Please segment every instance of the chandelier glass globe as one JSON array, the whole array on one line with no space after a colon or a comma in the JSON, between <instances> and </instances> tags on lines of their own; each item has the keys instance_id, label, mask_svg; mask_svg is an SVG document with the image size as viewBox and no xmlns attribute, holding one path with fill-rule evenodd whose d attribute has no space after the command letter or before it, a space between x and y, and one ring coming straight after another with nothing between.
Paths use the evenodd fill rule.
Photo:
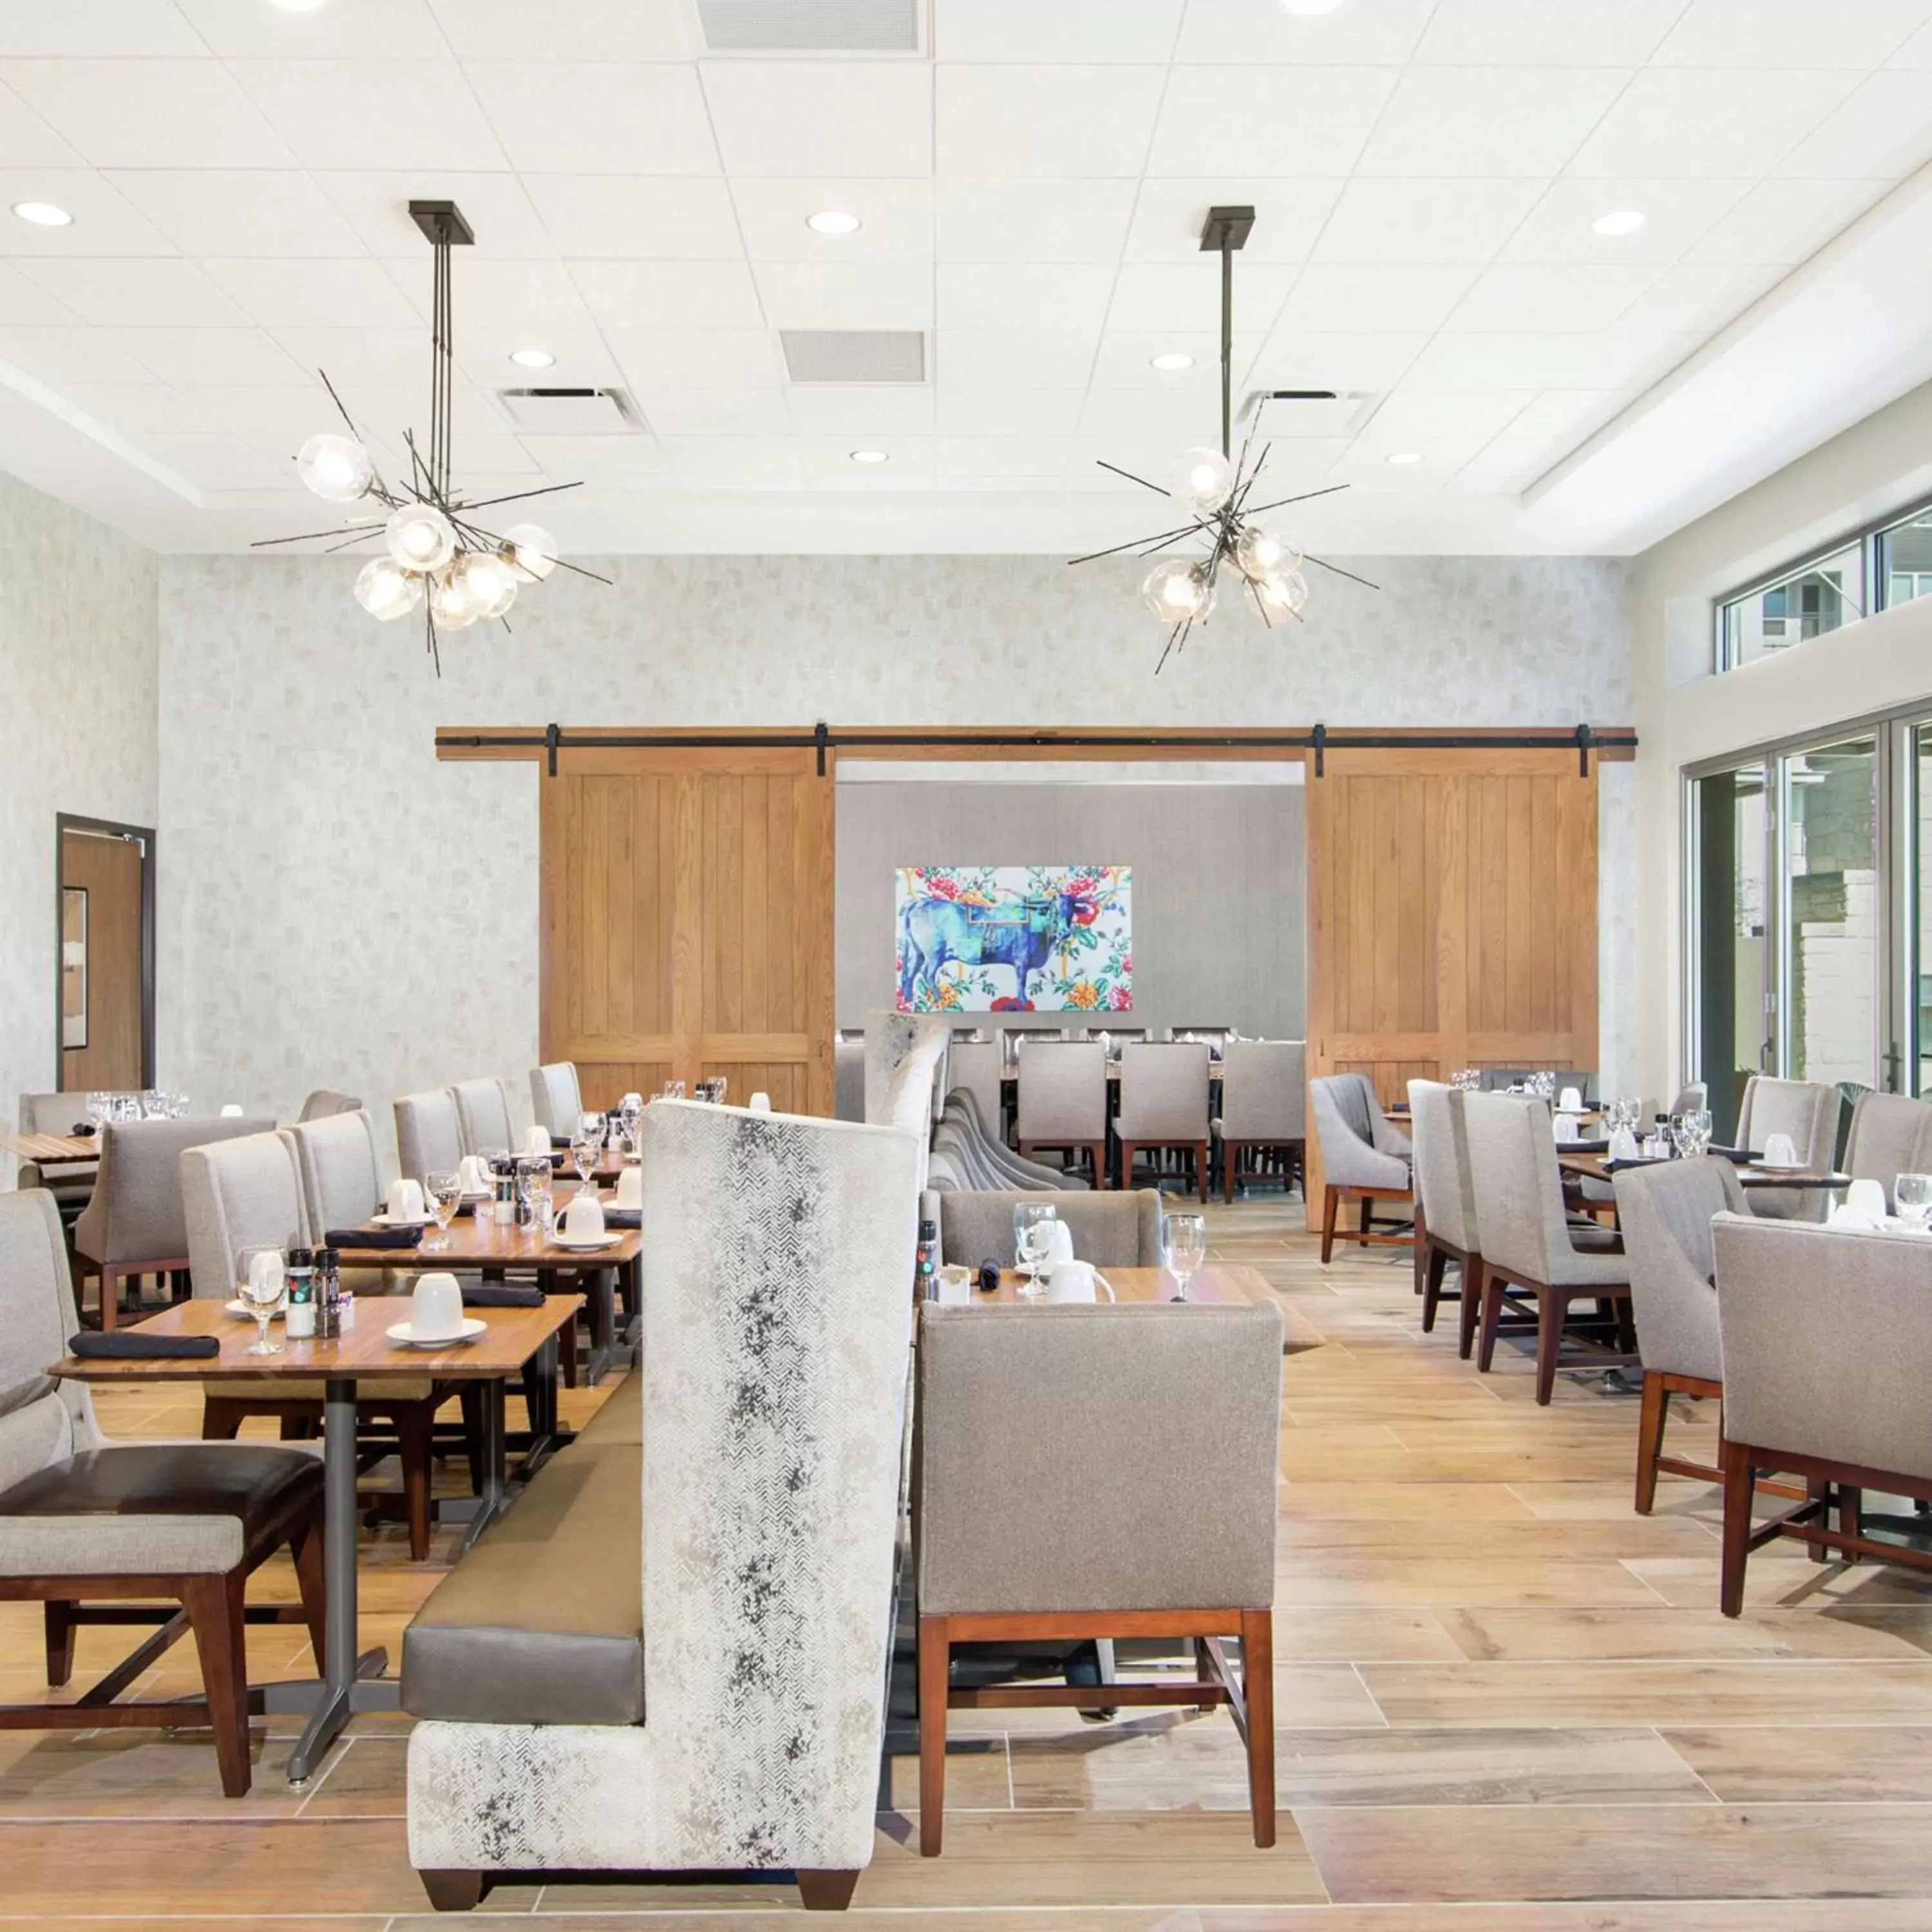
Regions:
<instances>
[{"instance_id":1,"label":"chandelier glass globe","mask_svg":"<svg viewBox=\"0 0 1932 1932\"><path fill-rule=\"evenodd\" d=\"M1185 451L1176 463L1170 487L1175 500L1183 508L1197 516L1210 515L1226 504L1235 487L1235 472L1228 458L1218 450L1204 447Z\"/></svg>"},{"instance_id":2,"label":"chandelier glass globe","mask_svg":"<svg viewBox=\"0 0 1932 1932\"><path fill-rule=\"evenodd\" d=\"M447 518L435 506L418 502L406 504L393 512L386 526L386 538L391 556L406 569L422 572L436 572L448 562L455 549L455 534Z\"/></svg>"},{"instance_id":3,"label":"chandelier glass globe","mask_svg":"<svg viewBox=\"0 0 1932 1932\"><path fill-rule=\"evenodd\" d=\"M474 624L481 614L471 598L467 574L452 567L436 573L429 578L428 596L430 618L438 630L454 631L466 628Z\"/></svg>"},{"instance_id":4,"label":"chandelier glass globe","mask_svg":"<svg viewBox=\"0 0 1932 1932\"><path fill-rule=\"evenodd\" d=\"M354 584L354 595L364 609L374 616L386 621L402 617L420 606L423 596L422 578L404 569L388 556L371 558L362 568Z\"/></svg>"},{"instance_id":5,"label":"chandelier glass globe","mask_svg":"<svg viewBox=\"0 0 1932 1932\"><path fill-rule=\"evenodd\" d=\"M1205 565L1172 557L1158 562L1144 580L1142 587L1142 598L1151 614L1162 622L1172 625L1198 621L1208 616L1215 602L1214 584Z\"/></svg>"},{"instance_id":6,"label":"chandelier glass globe","mask_svg":"<svg viewBox=\"0 0 1932 1932\"><path fill-rule=\"evenodd\" d=\"M458 555L449 566L449 574L462 599L479 617L489 618L502 616L516 598L518 584L512 567L492 551L466 551Z\"/></svg>"},{"instance_id":7,"label":"chandelier glass globe","mask_svg":"<svg viewBox=\"0 0 1932 1932\"><path fill-rule=\"evenodd\" d=\"M502 540L516 572L528 581L540 581L552 574L558 555L555 539L548 530L536 524L526 523L512 526L503 532Z\"/></svg>"},{"instance_id":8,"label":"chandelier glass globe","mask_svg":"<svg viewBox=\"0 0 1932 1932\"><path fill-rule=\"evenodd\" d=\"M1258 613L1268 622L1300 618L1308 600L1309 588L1305 578L1298 568L1250 578L1248 589Z\"/></svg>"},{"instance_id":9,"label":"chandelier glass globe","mask_svg":"<svg viewBox=\"0 0 1932 1932\"><path fill-rule=\"evenodd\" d=\"M1283 574L1298 567L1300 560L1292 544L1258 523L1249 522L1242 525L1234 548L1234 561L1244 577L1256 582Z\"/></svg>"},{"instance_id":10,"label":"chandelier glass globe","mask_svg":"<svg viewBox=\"0 0 1932 1932\"><path fill-rule=\"evenodd\" d=\"M374 480L374 465L362 445L353 438L336 434L320 434L308 439L296 456L298 474L310 490L326 500L338 502L356 502L367 494Z\"/></svg>"}]
</instances>

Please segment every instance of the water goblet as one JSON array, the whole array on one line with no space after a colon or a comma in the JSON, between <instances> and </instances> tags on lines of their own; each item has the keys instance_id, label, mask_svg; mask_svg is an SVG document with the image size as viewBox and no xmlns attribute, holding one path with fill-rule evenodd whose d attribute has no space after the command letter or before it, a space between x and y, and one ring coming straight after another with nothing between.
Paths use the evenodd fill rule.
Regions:
<instances>
[{"instance_id":1,"label":"water goblet","mask_svg":"<svg viewBox=\"0 0 1932 1932\"><path fill-rule=\"evenodd\" d=\"M1028 1202L1017 1205L1014 1210L1016 1259L1023 1278L1016 1291L1022 1297L1032 1298L1044 1292L1040 1272L1047 1258L1051 1237L1048 1231L1058 1220L1057 1208L1050 1203Z\"/></svg>"},{"instance_id":2,"label":"water goblet","mask_svg":"<svg viewBox=\"0 0 1932 1932\"><path fill-rule=\"evenodd\" d=\"M1932 1220L1932 1174L1921 1173L1901 1173L1895 1178L1893 1193L1898 1216L1916 1229L1924 1230Z\"/></svg>"},{"instance_id":3,"label":"water goblet","mask_svg":"<svg viewBox=\"0 0 1932 1932\"><path fill-rule=\"evenodd\" d=\"M602 1148L602 1134L580 1123L572 1137L571 1155L578 1173L580 1187L589 1187Z\"/></svg>"},{"instance_id":4,"label":"water goblet","mask_svg":"<svg viewBox=\"0 0 1932 1932\"><path fill-rule=\"evenodd\" d=\"M280 1250L244 1250L242 1258L243 1270L238 1286L239 1298L248 1305L257 1324L257 1340L244 1352L250 1355L271 1356L284 1353L283 1345L270 1340L270 1324L284 1305L286 1288L285 1265Z\"/></svg>"},{"instance_id":5,"label":"water goblet","mask_svg":"<svg viewBox=\"0 0 1932 1932\"><path fill-rule=\"evenodd\" d=\"M1178 1291L1174 1300L1186 1300L1188 1282L1204 1262L1207 1250L1207 1232L1205 1216L1197 1212L1180 1212L1164 1215L1162 1223L1161 1246L1163 1264L1175 1280Z\"/></svg>"},{"instance_id":6,"label":"water goblet","mask_svg":"<svg viewBox=\"0 0 1932 1932\"><path fill-rule=\"evenodd\" d=\"M452 1246L448 1232L454 1217L462 1192L460 1174L454 1170L433 1172L425 1175L423 1183L424 1195L440 1232L422 1244L424 1251L446 1251Z\"/></svg>"}]
</instances>

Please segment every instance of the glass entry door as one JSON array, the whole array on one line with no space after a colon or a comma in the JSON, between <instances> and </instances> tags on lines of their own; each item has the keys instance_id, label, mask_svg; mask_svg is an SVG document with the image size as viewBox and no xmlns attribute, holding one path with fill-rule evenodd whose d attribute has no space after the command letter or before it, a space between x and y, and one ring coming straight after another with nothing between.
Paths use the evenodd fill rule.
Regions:
<instances>
[{"instance_id":1,"label":"glass entry door","mask_svg":"<svg viewBox=\"0 0 1932 1932\"><path fill-rule=\"evenodd\" d=\"M1694 1001L1694 1032L1702 1052L1690 1062L1707 1084L1716 1137L1726 1142L1734 1130L1744 1082L1750 1073L1774 1066L1776 1018L1772 996L1769 800L1766 764L1761 760L1700 779L1694 788L1695 813L1697 977Z\"/></svg>"}]
</instances>

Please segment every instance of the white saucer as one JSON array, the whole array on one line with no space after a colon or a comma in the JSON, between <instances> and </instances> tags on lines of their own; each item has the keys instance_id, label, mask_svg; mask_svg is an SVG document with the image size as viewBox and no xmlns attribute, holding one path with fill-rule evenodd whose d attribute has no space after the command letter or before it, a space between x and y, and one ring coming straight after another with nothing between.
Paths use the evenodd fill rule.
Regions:
<instances>
[{"instance_id":1,"label":"white saucer","mask_svg":"<svg viewBox=\"0 0 1932 1932\"><path fill-rule=\"evenodd\" d=\"M239 1298L230 1300L225 1304L225 1312L233 1316L249 1319L255 1318L256 1311L249 1304ZM284 1311L283 1306L277 1306L271 1318L280 1319Z\"/></svg>"},{"instance_id":2,"label":"white saucer","mask_svg":"<svg viewBox=\"0 0 1932 1932\"><path fill-rule=\"evenodd\" d=\"M554 1245L564 1249L589 1251L599 1250L619 1244L624 1231L607 1231L602 1234L590 1238L572 1237L560 1231L553 1238Z\"/></svg>"},{"instance_id":3,"label":"white saucer","mask_svg":"<svg viewBox=\"0 0 1932 1932\"><path fill-rule=\"evenodd\" d=\"M412 1324L406 1322L389 1327L386 1332L391 1340L402 1346L431 1350L461 1346L473 1341L487 1331L489 1324L480 1318L466 1316L456 1334L434 1340L418 1339L412 1334Z\"/></svg>"},{"instance_id":4,"label":"white saucer","mask_svg":"<svg viewBox=\"0 0 1932 1932\"><path fill-rule=\"evenodd\" d=\"M368 1225L386 1228L425 1228L434 1221L434 1216L427 1213L418 1215L398 1216L392 1216L386 1210L374 1213L368 1217Z\"/></svg>"}]
</instances>

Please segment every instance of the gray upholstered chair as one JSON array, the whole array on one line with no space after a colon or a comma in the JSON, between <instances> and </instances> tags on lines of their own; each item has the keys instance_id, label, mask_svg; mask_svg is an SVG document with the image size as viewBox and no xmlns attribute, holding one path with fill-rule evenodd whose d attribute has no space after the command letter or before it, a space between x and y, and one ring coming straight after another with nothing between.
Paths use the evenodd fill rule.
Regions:
<instances>
[{"instance_id":1,"label":"gray upholstered chair","mask_svg":"<svg viewBox=\"0 0 1932 1932\"><path fill-rule=\"evenodd\" d=\"M294 1150L308 1221L313 1238L320 1243L329 1230L355 1228L385 1204L373 1123L365 1111L358 1109L299 1124L287 1131Z\"/></svg>"},{"instance_id":2,"label":"gray upholstered chair","mask_svg":"<svg viewBox=\"0 0 1932 1932\"><path fill-rule=\"evenodd\" d=\"M862 1123L865 1119L865 1048L862 1037L855 1041L842 1037L835 1043L835 1117L850 1123Z\"/></svg>"},{"instance_id":3,"label":"gray upholstered chair","mask_svg":"<svg viewBox=\"0 0 1932 1932\"><path fill-rule=\"evenodd\" d=\"M1754 1075L1747 1081L1740 1111L1736 1141L1740 1146L1762 1152L1769 1135L1782 1132L1792 1138L1800 1165L1816 1170L1829 1170L1834 1159L1842 1102L1836 1086L1826 1083L1781 1079ZM1754 1189L1753 1210L1758 1217L1821 1220L1829 1208L1830 1196L1820 1190Z\"/></svg>"},{"instance_id":4,"label":"gray upholstered chair","mask_svg":"<svg viewBox=\"0 0 1932 1932\"><path fill-rule=\"evenodd\" d=\"M484 1155L506 1154L513 1150L516 1140L508 1082L492 1077L454 1083L448 1090L456 1105L465 1153Z\"/></svg>"},{"instance_id":5,"label":"gray upholstered chair","mask_svg":"<svg viewBox=\"0 0 1932 1932\"><path fill-rule=\"evenodd\" d=\"M1305 1174L1306 1091L1305 1041L1232 1041L1222 1051L1220 1109L1212 1128L1220 1154L1225 1199L1232 1204L1243 1154L1278 1153L1282 1160L1284 1190L1291 1190Z\"/></svg>"},{"instance_id":6,"label":"gray upholstered chair","mask_svg":"<svg viewBox=\"0 0 1932 1932\"><path fill-rule=\"evenodd\" d=\"M1708 1106L1708 1086L1707 1082L1699 1081L1686 1083L1679 1088L1668 1112L1672 1115L1703 1109Z\"/></svg>"},{"instance_id":7,"label":"gray upholstered chair","mask_svg":"<svg viewBox=\"0 0 1932 1932\"><path fill-rule=\"evenodd\" d=\"M1062 1192L1046 1196L1036 1190L1009 1190L928 1193L923 1199L922 1216L938 1220L941 1262L976 1268L987 1258L996 1261L1004 1269L1015 1264L1014 1210L1021 1203L1048 1199L1071 1236L1076 1258L1101 1267L1160 1267L1162 1204L1156 1190Z\"/></svg>"},{"instance_id":8,"label":"gray upholstered chair","mask_svg":"<svg viewBox=\"0 0 1932 1932\"><path fill-rule=\"evenodd\" d=\"M1470 1166L1462 1093L1442 1083L1417 1079L1408 1082L1414 1153L1416 1286L1424 1298L1422 1328L1432 1332L1449 1263L1458 1267L1460 1323L1460 1355L1468 1358L1481 1300L1483 1261Z\"/></svg>"},{"instance_id":9,"label":"gray upholstered chair","mask_svg":"<svg viewBox=\"0 0 1932 1932\"><path fill-rule=\"evenodd\" d=\"M1478 1354L1479 1371L1490 1370L1507 1288L1513 1285L1535 1301L1537 1313L1536 1400L1540 1406L1550 1402L1572 1304L1591 1299L1614 1318L1624 1361L1630 1358L1628 1266L1622 1253L1577 1246L1577 1232L1567 1220L1550 1109L1541 1100L1480 1092L1463 1095L1473 1197L1480 1234L1484 1283Z\"/></svg>"},{"instance_id":10,"label":"gray upholstered chair","mask_svg":"<svg viewBox=\"0 0 1932 1932\"><path fill-rule=\"evenodd\" d=\"M949 1094L963 1090L970 1094L981 1124L994 1140L1003 1138L1004 1104L1000 1044L995 1040L969 1041L956 1038L951 1046L948 1065Z\"/></svg>"},{"instance_id":11,"label":"gray upholstered chair","mask_svg":"<svg viewBox=\"0 0 1932 1932\"><path fill-rule=\"evenodd\" d=\"M920 1850L930 1857L942 1849L947 1706L975 1700L950 1688L950 1648L954 1643L1155 1635L1193 1640L1198 1682L1108 1685L1105 1692L1001 1687L1002 1702L1232 1704L1246 1746L1252 1829L1257 1846L1276 1837L1271 1653L1283 1322L1279 1309L1160 1306L924 1308L920 1326L916 1522L920 1721ZM1238 1636L1242 1648L1238 1682L1215 1640Z\"/></svg>"},{"instance_id":12,"label":"gray upholstered chair","mask_svg":"<svg viewBox=\"0 0 1932 1932\"><path fill-rule=\"evenodd\" d=\"M183 1209L180 1162L184 1149L274 1130L271 1118L230 1118L212 1120L172 1120L105 1124L101 1130L101 1156L94 1192L74 1230L74 1253L83 1276L92 1272L100 1277L100 1316L103 1329L113 1328L123 1282L149 1274L164 1275L189 1268L190 1255Z\"/></svg>"},{"instance_id":13,"label":"gray upholstered chair","mask_svg":"<svg viewBox=\"0 0 1932 1932\"><path fill-rule=\"evenodd\" d=\"M574 1063L564 1062L544 1064L530 1070L529 1078L534 1123L544 1128L554 1138L572 1133L584 1110L579 1076Z\"/></svg>"},{"instance_id":14,"label":"gray upholstered chair","mask_svg":"<svg viewBox=\"0 0 1932 1932\"><path fill-rule=\"evenodd\" d=\"M1932 1561L1923 1551L1866 1538L1861 1523L1864 1490L1932 1502L1932 1407L1925 1400L1924 1366L1932 1358L1932 1258L1923 1236L1846 1231L1724 1214L1712 1222L1725 1397L1724 1505L1720 1607L1728 1617L1742 1611L1748 1553L1777 1536L1796 1538L1821 1559L1828 1549L1925 1568ZM1774 1473L1803 1478L1811 1495L1799 1508L1761 1523L1754 1521L1754 1493L1760 1475Z\"/></svg>"},{"instance_id":15,"label":"gray upholstered chair","mask_svg":"<svg viewBox=\"0 0 1932 1932\"><path fill-rule=\"evenodd\" d=\"M1932 1154L1932 1108L1920 1100L1879 1092L1864 1094L1853 1106L1843 1168L1853 1179L1875 1179L1885 1191L1888 1207L1893 1205L1894 1186L1898 1174L1926 1171L1917 1164Z\"/></svg>"},{"instance_id":16,"label":"gray upholstered chair","mask_svg":"<svg viewBox=\"0 0 1932 1932\"><path fill-rule=\"evenodd\" d=\"M1408 1232L1375 1232L1373 1207L1376 1201L1411 1199L1412 1148L1408 1138L1386 1120L1366 1076L1352 1072L1318 1077L1310 1083L1310 1102L1324 1180L1321 1258L1325 1265L1331 1260L1340 1203L1349 1198L1360 1202L1360 1225L1354 1238L1359 1244L1408 1245L1413 1238Z\"/></svg>"},{"instance_id":17,"label":"gray upholstered chair","mask_svg":"<svg viewBox=\"0 0 1932 1932\"><path fill-rule=\"evenodd\" d=\"M72 1223L84 1209L93 1192L97 1169L94 1161L81 1162L20 1163L16 1183L20 1188L44 1187L51 1192L65 1222ZM75 1126L86 1124L86 1094L62 1091L48 1094L28 1094L20 1096L19 1120L21 1132L68 1135Z\"/></svg>"},{"instance_id":18,"label":"gray upholstered chair","mask_svg":"<svg viewBox=\"0 0 1932 1932\"><path fill-rule=\"evenodd\" d=\"M83 1384L50 1381L41 1372L64 1354L76 1322L59 1217L45 1190L0 1196L0 1601L42 1602L49 1686L58 1690L71 1680L79 1625L143 1619L126 1600L171 1600L152 1617L164 1629L142 1644L144 1670L161 1647L192 1628L205 1681L201 1701L104 1702L128 1670L119 1666L83 1698L41 1705L0 1706L0 1730L89 1730L110 1725L210 1726L224 1793L242 1796L251 1782L243 1601L247 1577L280 1546L290 1545L318 1670L324 1650L320 1461L303 1449L262 1444L108 1443L98 1429ZM174 1627L174 1603L186 1614L184 1628Z\"/></svg>"},{"instance_id":19,"label":"gray upholstered chair","mask_svg":"<svg viewBox=\"0 0 1932 1932\"><path fill-rule=\"evenodd\" d=\"M1071 1159L1084 1152L1090 1162L1095 1188L1107 1186L1107 1075L1105 1051L1096 1042L1052 1041L1028 1038L1019 1048L1016 1141L1021 1156L1029 1159L1039 1150L1066 1150Z\"/></svg>"},{"instance_id":20,"label":"gray upholstered chair","mask_svg":"<svg viewBox=\"0 0 1932 1932\"><path fill-rule=\"evenodd\" d=\"M1085 1192L1085 1184L1057 1168L1024 1160L985 1132L971 1093L957 1087L948 1095L940 1124L933 1131L931 1185L964 1190L1013 1190Z\"/></svg>"},{"instance_id":21,"label":"gray upholstered chair","mask_svg":"<svg viewBox=\"0 0 1932 1932\"><path fill-rule=\"evenodd\" d=\"M398 1097L392 1102L400 1175L419 1180L431 1172L454 1170L459 1165L466 1150L457 1102L450 1090L442 1088Z\"/></svg>"},{"instance_id":22,"label":"gray upholstered chair","mask_svg":"<svg viewBox=\"0 0 1932 1932\"><path fill-rule=\"evenodd\" d=\"M1209 1192L1210 1112L1210 1054L1204 1043L1129 1044L1120 1049L1119 1106L1114 1126L1120 1147L1120 1179L1123 1187L1132 1187L1136 1155L1142 1149L1166 1149L1185 1153L1192 1171L1192 1178L1200 1200L1205 1203Z\"/></svg>"},{"instance_id":23,"label":"gray upholstered chair","mask_svg":"<svg viewBox=\"0 0 1932 1932\"><path fill-rule=\"evenodd\" d=\"M361 1110L364 1103L358 1098L332 1090L316 1090L306 1096L298 1120L304 1123Z\"/></svg>"},{"instance_id":24,"label":"gray upholstered chair","mask_svg":"<svg viewBox=\"0 0 1932 1932\"><path fill-rule=\"evenodd\" d=\"M1660 1471L1712 1483L1722 1480L1720 1470L1662 1454L1670 1394L1722 1399L1724 1391L1711 1222L1717 1214L1749 1213L1744 1190L1730 1160L1708 1156L1626 1170L1615 1178L1616 1197L1630 1282L1631 1303L1644 1376L1636 1474L1635 1508L1638 1514L1651 1514Z\"/></svg>"}]
</instances>

